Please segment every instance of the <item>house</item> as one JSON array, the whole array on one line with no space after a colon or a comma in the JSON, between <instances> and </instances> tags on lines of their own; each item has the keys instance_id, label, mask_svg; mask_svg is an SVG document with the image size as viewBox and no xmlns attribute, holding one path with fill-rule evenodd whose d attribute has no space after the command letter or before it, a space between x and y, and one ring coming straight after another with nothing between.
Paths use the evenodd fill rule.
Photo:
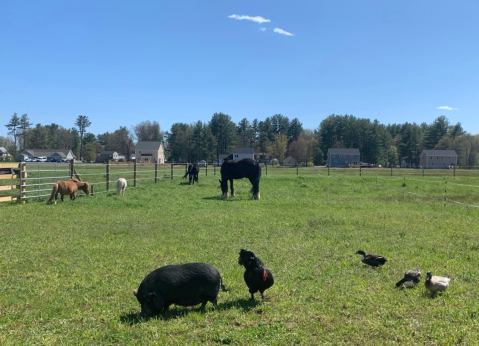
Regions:
<instances>
[{"instance_id":1,"label":"house","mask_svg":"<svg viewBox=\"0 0 479 346\"><path fill-rule=\"evenodd\" d=\"M260 153L256 153L254 154L254 158L255 162L261 163L270 164L272 163L271 154L269 153L262 152Z\"/></svg>"},{"instance_id":2,"label":"house","mask_svg":"<svg viewBox=\"0 0 479 346\"><path fill-rule=\"evenodd\" d=\"M420 165L424 168L448 168L451 166L457 166L457 153L453 150L423 150L420 156Z\"/></svg>"},{"instance_id":3,"label":"house","mask_svg":"<svg viewBox=\"0 0 479 346\"><path fill-rule=\"evenodd\" d=\"M114 151L102 151L99 155L96 160L96 162L101 163L103 163L109 160L112 161L117 161L121 159L125 160L125 156L124 155L120 155L118 152Z\"/></svg>"},{"instance_id":4,"label":"house","mask_svg":"<svg viewBox=\"0 0 479 346\"><path fill-rule=\"evenodd\" d=\"M17 157L17 161L24 161L26 157L38 157L43 156L47 158L47 161L54 162L60 162L63 160L71 160L76 158L72 151L67 149L26 149L20 153Z\"/></svg>"},{"instance_id":5,"label":"house","mask_svg":"<svg viewBox=\"0 0 479 346\"><path fill-rule=\"evenodd\" d=\"M10 155L6 149L7 148L1 147L0 148L0 156L10 156Z\"/></svg>"},{"instance_id":6,"label":"house","mask_svg":"<svg viewBox=\"0 0 479 346\"><path fill-rule=\"evenodd\" d=\"M355 165L360 164L360 154L359 149L355 148L329 148L327 154L327 163L329 167L348 167L351 165Z\"/></svg>"},{"instance_id":7,"label":"house","mask_svg":"<svg viewBox=\"0 0 479 346\"><path fill-rule=\"evenodd\" d=\"M242 147L236 147L238 148L233 148L233 160L238 160L246 158L250 158L254 160L254 148Z\"/></svg>"},{"instance_id":8,"label":"house","mask_svg":"<svg viewBox=\"0 0 479 346\"><path fill-rule=\"evenodd\" d=\"M296 166L297 164L296 160L293 157L289 156L287 157L283 160L283 166Z\"/></svg>"},{"instance_id":9,"label":"house","mask_svg":"<svg viewBox=\"0 0 479 346\"><path fill-rule=\"evenodd\" d=\"M160 164L165 163L165 159L164 148L163 143L158 141L141 141L136 144L135 149L135 157L137 162L160 163Z\"/></svg>"}]
</instances>

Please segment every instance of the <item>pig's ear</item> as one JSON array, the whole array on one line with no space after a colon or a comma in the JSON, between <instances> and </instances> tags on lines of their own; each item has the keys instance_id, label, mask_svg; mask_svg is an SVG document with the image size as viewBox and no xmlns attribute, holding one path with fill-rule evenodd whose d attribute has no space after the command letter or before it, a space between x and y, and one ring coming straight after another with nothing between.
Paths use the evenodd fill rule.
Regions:
<instances>
[{"instance_id":1,"label":"pig's ear","mask_svg":"<svg viewBox=\"0 0 479 346\"><path fill-rule=\"evenodd\" d=\"M156 293L154 292L152 292L148 294L148 297L151 298L155 298L156 297Z\"/></svg>"},{"instance_id":2,"label":"pig's ear","mask_svg":"<svg viewBox=\"0 0 479 346\"><path fill-rule=\"evenodd\" d=\"M136 296L137 296L137 291L135 290L133 290L133 295Z\"/></svg>"}]
</instances>

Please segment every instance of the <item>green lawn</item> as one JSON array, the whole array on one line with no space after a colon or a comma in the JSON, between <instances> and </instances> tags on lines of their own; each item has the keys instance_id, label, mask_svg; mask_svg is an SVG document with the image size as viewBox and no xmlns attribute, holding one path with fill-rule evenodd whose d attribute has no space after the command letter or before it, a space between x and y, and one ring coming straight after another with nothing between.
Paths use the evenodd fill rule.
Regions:
<instances>
[{"instance_id":1,"label":"green lawn","mask_svg":"<svg viewBox=\"0 0 479 346\"><path fill-rule=\"evenodd\" d=\"M479 259L478 208L469 206L479 204L479 180L475 177L428 176L412 175L406 177L382 175L377 178L374 169L360 174L344 174L340 171L314 170L277 170L270 168L261 181L261 201L249 200L251 186L247 180L235 181L237 198L220 200L219 175L200 175L200 185L189 186L177 175L172 181L166 171L156 185L149 179L140 180L134 189L130 174L125 197L120 199L112 189L87 198L81 191L76 201L45 205L46 198L29 200L25 205L0 203L0 345L7 345L329 345L360 345L424 344L428 345L479 344L478 263ZM140 307L132 293L148 273L160 266L194 261L208 262L218 268L229 292L220 292L216 311L208 304L205 310L173 306L168 313L148 320L138 318ZM270 299L266 303L248 301L249 294L243 279L243 268L236 263L240 248L249 248L257 254L274 275L276 284L264 294ZM424 280L427 270L452 278L448 291L435 297L425 291ZM406 270L421 267L423 279L416 289L396 290L395 284ZM371 269L360 263L359 249L383 255L388 261L383 268ZM444 197L452 199L463 204L445 201Z\"/></svg>"}]
</instances>

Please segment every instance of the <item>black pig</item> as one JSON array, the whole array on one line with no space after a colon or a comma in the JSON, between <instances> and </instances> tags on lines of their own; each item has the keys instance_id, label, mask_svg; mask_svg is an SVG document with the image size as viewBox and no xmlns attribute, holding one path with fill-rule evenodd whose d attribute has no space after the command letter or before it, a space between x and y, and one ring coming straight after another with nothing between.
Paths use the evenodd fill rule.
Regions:
<instances>
[{"instance_id":1,"label":"black pig","mask_svg":"<svg viewBox=\"0 0 479 346\"><path fill-rule=\"evenodd\" d=\"M158 268L146 276L141 283L137 292L133 292L137 299L141 305L141 316L148 317L167 310L171 304L183 306L193 306L201 303L203 309L209 300L213 303L215 309L217 305L217 298L220 286L223 291L227 291L222 282L221 276L216 268L208 264L199 262L175 265L169 265Z\"/></svg>"}]
</instances>

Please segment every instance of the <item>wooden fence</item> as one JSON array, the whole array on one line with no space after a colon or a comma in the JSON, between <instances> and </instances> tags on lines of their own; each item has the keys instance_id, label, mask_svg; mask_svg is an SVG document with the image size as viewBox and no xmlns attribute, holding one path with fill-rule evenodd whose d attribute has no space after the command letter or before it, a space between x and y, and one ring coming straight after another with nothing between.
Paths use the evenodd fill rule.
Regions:
<instances>
[{"instance_id":1,"label":"wooden fence","mask_svg":"<svg viewBox=\"0 0 479 346\"><path fill-rule=\"evenodd\" d=\"M21 192L24 191L24 183L20 181L22 176L26 178L25 166L19 163L0 163L0 202L16 201L21 199ZM5 194L7 190L11 193Z\"/></svg>"}]
</instances>

